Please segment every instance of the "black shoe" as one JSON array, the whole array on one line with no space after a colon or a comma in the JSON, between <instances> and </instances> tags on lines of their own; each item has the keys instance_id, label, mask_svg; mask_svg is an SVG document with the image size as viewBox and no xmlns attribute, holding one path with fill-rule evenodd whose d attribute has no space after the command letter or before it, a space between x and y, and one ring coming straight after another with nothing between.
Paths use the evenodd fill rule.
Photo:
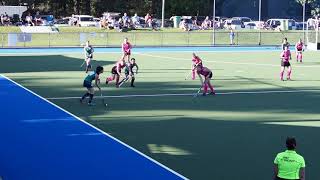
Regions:
<instances>
[{"instance_id":1,"label":"black shoe","mask_svg":"<svg viewBox=\"0 0 320 180\"><path fill-rule=\"evenodd\" d=\"M106 81L106 85L108 85L109 81L107 79Z\"/></svg>"},{"instance_id":2,"label":"black shoe","mask_svg":"<svg viewBox=\"0 0 320 180\"><path fill-rule=\"evenodd\" d=\"M215 95L217 93L214 92L210 92L209 95Z\"/></svg>"},{"instance_id":3,"label":"black shoe","mask_svg":"<svg viewBox=\"0 0 320 180\"><path fill-rule=\"evenodd\" d=\"M202 96L206 96L208 94L204 93L203 92Z\"/></svg>"},{"instance_id":4,"label":"black shoe","mask_svg":"<svg viewBox=\"0 0 320 180\"><path fill-rule=\"evenodd\" d=\"M131 85L131 87L136 87L133 85Z\"/></svg>"}]
</instances>

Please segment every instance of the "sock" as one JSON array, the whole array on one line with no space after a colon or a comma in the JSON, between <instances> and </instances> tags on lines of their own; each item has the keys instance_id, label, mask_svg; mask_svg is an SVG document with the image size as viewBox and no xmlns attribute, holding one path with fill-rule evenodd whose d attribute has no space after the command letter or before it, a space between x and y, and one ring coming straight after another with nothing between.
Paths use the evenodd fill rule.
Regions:
<instances>
[{"instance_id":1,"label":"sock","mask_svg":"<svg viewBox=\"0 0 320 180\"><path fill-rule=\"evenodd\" d=\"M83 95L81 99L84 100L88 95L89 97L89 95L88 91L87 93Z\"/></svg>"},{"instance_id":2,"label":"sock","mask_svg":"<svg viewBox=\"0 0 320 180\"><path fill-rule=\"evenodd\" d=\"M93 94L89 94L90 100L89 98L89 103L91 103L94 95Z\"/></svg>"},{"instance_id":3,"label":"sock","mask_svg":"<svg viewBox=\"0 0 320 180\"><path fill-rule=\"evenodd\" d=\"M291 74L291 70L287 72L287 78L289 78L290 80Z\"/></svg>"},{"instance_id":4,"label":"sock","mask_svg":"<svg viewBox=\"0 0 320 180\"><path fill-rule=\"evenodd\" d=\"M300 61L301 63L302 61L302 54L297 55L300 57L298 58Z\"/></svg>"},{"instance_id":5,"label":"sock","mask_svg":"<svg viewBox=\"0 0 320 180\"><path fill-rule=\"evenodd\" d=\"M212 85L209 85L209 87L212 93L213 92L215 91Z\"/></svg>"},{"instance_id":6,"label":"sock","mask_svg":"<svg viewBox=\"0 0 320 180\"><path fill-rule=\"evenodd\" d=\"M116 85L119 85L119 78L121 77L117 75L116 80Z\"/></svg>"},{"instance_id":7,"label":"sock","mask_svg":"<svg viewBox=\"0 0 320 180\"><path fill-rule=\"evenodd\" d=\"M208 87L208 85L206 83L204 86L204 93L207 93Z\"/></svg>"},{"instance_id":8,"label":"sock","mask_svg":"<svg viewBox=\"0 0 320 180\"><path fill-rule=\"evenodd\" d=\"M192 73L192 80L196 79L195 78L195 70L193 68Z\"/></svg>"},{"instance_id":9,"label":"sock","mask_svg":"<svg viewBox=\"0 0 320 180\"><path fill-rule=\"evenodd\" d=\"M135 79L135 77L132 77L131 82L131 86L133 86Z\"/></svg>"},{"instance_id":10,"label":"sock","mask_svg":"<svg viewBox=\"0 0 320 180\"><path fill-rule=\"evenodd\" d=\"M283 77L284 71L282 71L281 73L280 71L280 77L282 81Z\"/></svg>"}]
</instances>

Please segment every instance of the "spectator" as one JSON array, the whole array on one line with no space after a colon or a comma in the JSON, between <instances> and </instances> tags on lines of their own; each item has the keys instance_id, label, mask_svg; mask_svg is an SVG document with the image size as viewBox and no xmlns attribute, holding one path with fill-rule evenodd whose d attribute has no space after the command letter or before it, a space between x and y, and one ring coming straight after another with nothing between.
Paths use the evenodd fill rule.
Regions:
<instances>
[{"instance_id":1,"label":"spectator","mask_svg":"<svg viewBox=\"0 0 320 180\"><path fill-rule=\"evenodd\" d=\"M70 21L69 21L71 26L76 26L78 22L77 23L77 19L73 13L70 19Z\"/></svg>"},{"instance_id":2,"label":"spectator","mask_svg":"<svg viewBox=\"0 0 320 180\"><path fill-rule=\"evenodd\" d=\"M234 41L235 34L231 28L230 31L229 35L230 41L230 45L234 45L235 44Z\"/></svg>"},{"instance_id":3,"label":"spectator","mask_svg":"<svg viewBox=\"0 0 320 180\"><path fill-rule=\"evenodd\" d=\"M207 16L203 22L201 26L202 30L206 30L209 29L212 25L212 24L208 16Z\"/></svg>"},{"instance_id":4,"label":"spectator","mask_svg":"<svg viewBox=\"0 0 320 180\"><path fill-rule=\"evenodd\" d=\"M151 27L152 29L152 18L148 12L145 17L145 22L147 26L147 27Z\"/></svg>"},{"instance_id":5,"label":"spectator","mask_svg":"<svg viewBox=\"0 0 320 180\"><path fill-rule=\"evenodd\" d=\"M198 30L199 28L199 27L197 23L197 19L198 18L194 17L192 19L192 28L190 29L194 30Z\"/></svg>"},{"instance_id":6,"label":"spectator","mask_svg":"<svg viewBox=\"0 0 320 180\"><path fill-rule=\"evenodd\" d=\"M128 28L130 24L130 20L128 16L127 17L127 13L124 13L124 17L123 15L122 20L123 26Z\"/></svg>"},{"instance_id":7,"label":"spectator","mask_svg":"<svg viewBox=\"0 0 320 180\"><path fill-rule=\"evenodd\" d=\"M180 24L180 28L185 31L189 31L190 30L186 19L183 19Z\"/></svg>"},{"instance_id":8,"label":"spectator","mask_svg":"<svg viewBox=\"0 0 320 180\"><path fill-rule=\"evenodd\" d=\"M100 24L101 24L101 28L108 28L107 23L108 25L107 18L105 17L106 16L102 17Z\"/></svg>"},{"instance_id":9,"label":"spectator","mask_svg":"<svg viewBox=\"0 0 320 180\"><path fill-rule=\"evenodd\" d=\"M137 28L137 26L141 25L140 24L140 19L138 15L137 14L136 12L135 14L132 18L132 22L134 27Z\"/></svg>"},{"instance_id":10,"label":"spectator","mask_svg":"<svg viewBox=\"0 0 320 180\"><path fill-rule=\"evenodd\" d=\"M296 142L295 138L289 137L286 140L286 144L287 150L283 152L277 154L277 155L274 161L274 180L305 180L305 162L304 158L300 155L296 153L295 148L296 150Z\"/></svg>"},{"instance_id":11,"label":"spectator","mask_svg":"<svg viewBox=\"0 0 320 180\"><path fill-rule=\"evenodd\" d=\"M2 14L1 17L1 24L4 25L10 25L10 19L9 15L5 12L5 14Z\"/></svg>"},{"instance_id":12,"label":"spectator","mask_svg":"<svg viewBox=\"0 0 320 180\"><path fill-rule=\"evenodd\" d=\"M25 19L26 21L28 26L34 26L34 23L32 22L33 20L33 18L29 12L28 17L27 15Z\"/></svg>"},{"instance_id":13,"label":"spectator","mask_svg":"<svg viewBox=\"0 0 320 180\"><path fill-rule=\"evenodd\" d=\"M35 25L37 26L41 25L42 21L42 19L41 19L39 11L37 11L35 18Z\"/></svg>"}]
</instances>

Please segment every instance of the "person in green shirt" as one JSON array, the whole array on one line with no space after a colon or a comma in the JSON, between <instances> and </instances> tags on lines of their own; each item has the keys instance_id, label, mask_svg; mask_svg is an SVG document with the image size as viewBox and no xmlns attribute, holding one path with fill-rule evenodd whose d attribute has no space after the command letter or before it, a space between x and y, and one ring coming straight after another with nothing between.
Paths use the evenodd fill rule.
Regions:
<instances>
[{"instance_id":1,"label":"person in green shirt","mask_svg":"<svg viewBox=\"0 0 320 180\"><path fill-rule=\"evenodd\" d=\"M277 155L274 161L274 180L305 180L305 162L304 158L295 151L296 147L296 142L295 138L289 136L286 140L286 144L287 150L283 152L277 154Z\"/></svg>"}]
</instances>

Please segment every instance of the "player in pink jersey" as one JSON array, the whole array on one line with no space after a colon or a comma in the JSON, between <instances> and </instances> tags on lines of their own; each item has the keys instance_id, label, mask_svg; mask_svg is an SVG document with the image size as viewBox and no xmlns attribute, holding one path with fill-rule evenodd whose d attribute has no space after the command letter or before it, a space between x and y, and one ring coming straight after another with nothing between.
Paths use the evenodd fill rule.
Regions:
<instances>
[{"instance_id":1,"label":"player in pink jersey","mask_svg":"<svg viewBox=\"0 0 320 180\"><path fill-rule=\"evenodd\" d=\"M191 68L192 72L192 80L196 79L195 78L196 71L196 67L199 65L202 66L202 61L199 57L199 55L198 57L195 53L191 54L193 55L192 60L192 64Z\"/></svg>"},{"instance_id":2,"label":"player in pink jersey","mask_svg":"<svg viewBox=\"0 0 320 180\"><path fill-rule=\"evenodd\" d=\"M127 58L127 62L129 62L131 53L132 45L128 42L128 38L125 38L123 43L122 44L123 58L123 60L126 56Z\"/></svg>"},{"instance_id":3,"label":"player in pink jersey","mask_svg":"<svg viewBox=\"0 0 320 180\"><path fill-rule=\"evenodd\" d=\"M210 93L211 95L215 95L215 91L213 87L210 82L211 79L213 75L212 71L206 67L202 66L203 65L198 65L197 67L196 65L196 70L201 82L201 84L203 88L203 96L206 96L207 94L208 87L209 87L211 91ZM204 80L203 78L204 76Z\"/></svg>"},{"instance_id":4,"label":"player in pink jersey","mask_svg":"<svg viewBox=\"0 0 320 180\"><path fill-rule=\"evenodd\" d=\"M116 86L118 89L119 85L119 80L121 76L122 78L121 71L125 66L126 68L126 64L124 58L121 58L112 68L111 72L112 74L111 76L106 78L106 84L107 84L115 79L116 79Z\"/></svg>"},{"instance_id":5,"label":"player in pink jersey","mask_svg":"<svg viewBox=\"0 0 320 180\"><path fill-rule=\"evenodd\" d=\"M304 44L300 38L299 40L296 44L295 46L296 54L296 59L298 63L300 61L302 64L302 53L304 50Z\"/></svg>"},{"instance_id":6,"label":"player in pink jersey","mask_svg":"<svg viewBox=\"0 0 320 180\"><path fill-rule=\"evenodd\" d=\"M289 60L293 59L291 57L291 53L289 49L287 48L289 47L285 47L284 51L282 52L280 56L281 60L281 67L280 78L283 82L283 74L284 76L285 67L289 68L288 69L287 74L287 80L291 80L291 74L292 70Z\"/></svg>"}]
</instances>

